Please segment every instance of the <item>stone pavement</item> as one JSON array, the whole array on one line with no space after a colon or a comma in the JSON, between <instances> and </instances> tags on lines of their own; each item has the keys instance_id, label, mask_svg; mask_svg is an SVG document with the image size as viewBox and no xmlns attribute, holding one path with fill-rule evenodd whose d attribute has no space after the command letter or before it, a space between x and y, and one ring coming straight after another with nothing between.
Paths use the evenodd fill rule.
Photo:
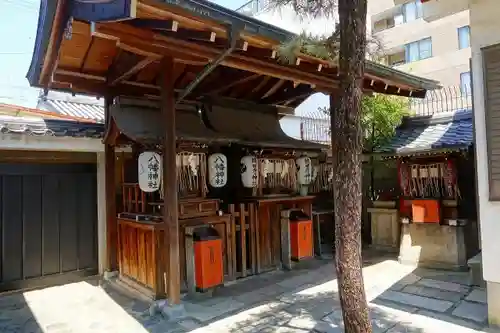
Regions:
<instances>
[{"instance_id":1,"label":"stone pavement","mask_svg":"<svg viewBox=\"0 0 500 333\"><path fill-rule=\"evenodd\" d=\"M159 314L149 315L149 303L108 285L99 285L99 281L92 280L39 290L0 296L0 332L47 333L114 332L124 333L133 332L195 333L228 332L280 332L319 332L330 333L343 332L341 312L332 260L314 261L304 263L294 271L268 273L218 289L211 298L203 297L195 300L186 298L184 302L188 317L176 322L168 322ZM448 272L414 268L400 265L396 261L373 257L365 260L363 273L367 296L369 300L374 332L441 333L445 332L462 333L484 332L486 324L486 295L483 289L469 287L467 273Z\"/></svg>"}]
</instances>

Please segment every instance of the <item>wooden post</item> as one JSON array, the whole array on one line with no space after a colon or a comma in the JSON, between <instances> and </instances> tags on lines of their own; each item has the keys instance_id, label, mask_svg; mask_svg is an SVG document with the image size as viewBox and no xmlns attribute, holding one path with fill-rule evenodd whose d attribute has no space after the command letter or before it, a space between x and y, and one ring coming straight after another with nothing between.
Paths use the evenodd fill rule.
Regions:
<instances>
[{"instance_id":1,"label":"wooden post","mask_svg":"<svg viewBox=\"0 0 500 333\"><path fill-rule=\"evenodd\" d=\"M164 202L163 216L165 229L165 234L166 268L167 279L166 286L169 305L180 304L180 272L179 239L178 211L177 188L176 159L176 135L175 112L175 100L173 75L174 69L174 60L170 57L163 57L161 69L161 107L165 129L163 159L163 180Z\"/></svg>"},{"instance_id":2,"label":"wooden post","mask_svg":"<svg viewBox=\"0 0 500 333\"><path fill-rule=\"evenodd\" d=\"M241 264L242 272L241 277L246 277L247 275L247 257L246 236L246 229L245 204L240 204L239 208L240 212L240 236L241 258Z\"/></svg>"},{"instance_id":3,"label":"wooden post","mask_svg":"<svg viewBox=\"0 0 500 333\"><path fill-rule=\"evenodd\" d=\"M106 222L107 220L106 230L107 256L106 271L110 272L117 270L117 221L116 198L115 173L115 148L113 145L105 143L105 184L106 206ZM109 119L109 108L112 103L112 97L105 97L105 110L107 122L106 126L110 126Z\"/></svg>"}]
</instances>

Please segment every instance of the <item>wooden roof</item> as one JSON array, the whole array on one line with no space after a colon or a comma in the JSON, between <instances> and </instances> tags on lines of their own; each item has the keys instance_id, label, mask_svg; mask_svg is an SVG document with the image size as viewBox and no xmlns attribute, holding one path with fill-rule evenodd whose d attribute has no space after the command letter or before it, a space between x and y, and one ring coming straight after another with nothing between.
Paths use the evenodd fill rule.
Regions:
<instances>
[{"instance_id":1,"label":"wooden roof","mask_svg":"<svg viewBox=\"0 0 500 333\"><path fill-rule=\"evenodd\" d=\"M109 0L96 2L75 0L42 0L34 53L28 76L30 83L34 86L102 96L110 92L118 95L156 97L160 94L159 83L160 60L165 56L174 57L176 65L172 74L177 94L182 95L195 79L201 82L186 97L193 100L203 96L219 96L252 101L258 103L294 108L314 92L332 93L337 89L342 75L333 63L300 53L295 64L289 65L278 62L276 48L285 40L294 37L291 33L203 0ZM424 97L427 89L438 88L437 82L421 78L367 61L364 83L364 90L404 96ZM198 76L203 69L219 57L220 63L211 73L201 80Z\"/></svg>"}]
</instances>

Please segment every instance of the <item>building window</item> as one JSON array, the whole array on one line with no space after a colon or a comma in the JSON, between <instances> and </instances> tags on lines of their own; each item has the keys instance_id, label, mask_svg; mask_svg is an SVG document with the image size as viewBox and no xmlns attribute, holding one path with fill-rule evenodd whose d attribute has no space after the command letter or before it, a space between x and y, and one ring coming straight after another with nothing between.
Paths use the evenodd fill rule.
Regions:
<instances>
[{"instance_id":1,"label":"building window","mask_svg":"<svg viewBox=\"0 0 500 333\"><path fill-rule=\"evenodd\" d=\"M405 48L405 54L406 62L412 62L425 59L432 57L432 42L431 38L428 38L407 44Z\"/></svg>"},{"instance_id":2,"label":"building window","mask_svg":"<svg viewBox=\"0 0 500 333\"><path fill-rule=\"evenodd\" d=\"M470 72L465 72L460 74L460 86L462 94L467 94L467 95L471 93L471 77Z\"/></svg>"},{"instance_id":3,"label":"building window","mask_svg":"<svg viewBox=\"0 0 500 333\"><path fill-rule=\"evenodd\" d=\"M470 46L470 26L465 26L458 29L459 49L463 49L471 47Z\"/></svg>"},{"instance_id":4,"label":"building window","mask_svg":"<svg viewBox=\"0 0 500 333\"><path fill-rule=\"evenodd\" d=\"M403 18L405 23L413 21L418 19L422 17L422 5L420 0L416 0L418 1L414 1L407 3L403 4L402 10Z\"/></svg>"}]
</instances>

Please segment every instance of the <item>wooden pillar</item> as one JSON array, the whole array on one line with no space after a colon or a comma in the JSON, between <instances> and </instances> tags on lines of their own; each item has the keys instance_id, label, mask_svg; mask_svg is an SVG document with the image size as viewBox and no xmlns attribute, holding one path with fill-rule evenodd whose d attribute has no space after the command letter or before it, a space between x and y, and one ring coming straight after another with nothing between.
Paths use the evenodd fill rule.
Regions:
<instances>
[{"instance_id":1,"label":"wooden pillar","mask_svg":"<svg viewBox=\"0 0 500 333\"><path fill-rule=\"evenodd\" d=\"M106 207L106 234L107 260L105 269L110 272L118 270L117 259L117 216L116 203L115 168L115 146L107 143L105 145L105 185ZM112 97L106 97L105 102L106 126L110 126L109 119L109 108L112 103Z\"/></svg>"},{"instance_id":2,"label":"wooden pillar","mask_svg":"<svg viewBox=\"0 0 500 333\"><path fill-rule=\"evenodd\" d=\"M163 215L165 231L166 271L167 277L166 286L169 305L180 304L180 266L179 243L178 207L177 192L176 155L176 139L175 106L174 82L173 78L174 60L170 57L166 57L162 60L161 73L161 107L165 129L163 157L163 178L164 206Z\"/></svg>"}]
</instances>

